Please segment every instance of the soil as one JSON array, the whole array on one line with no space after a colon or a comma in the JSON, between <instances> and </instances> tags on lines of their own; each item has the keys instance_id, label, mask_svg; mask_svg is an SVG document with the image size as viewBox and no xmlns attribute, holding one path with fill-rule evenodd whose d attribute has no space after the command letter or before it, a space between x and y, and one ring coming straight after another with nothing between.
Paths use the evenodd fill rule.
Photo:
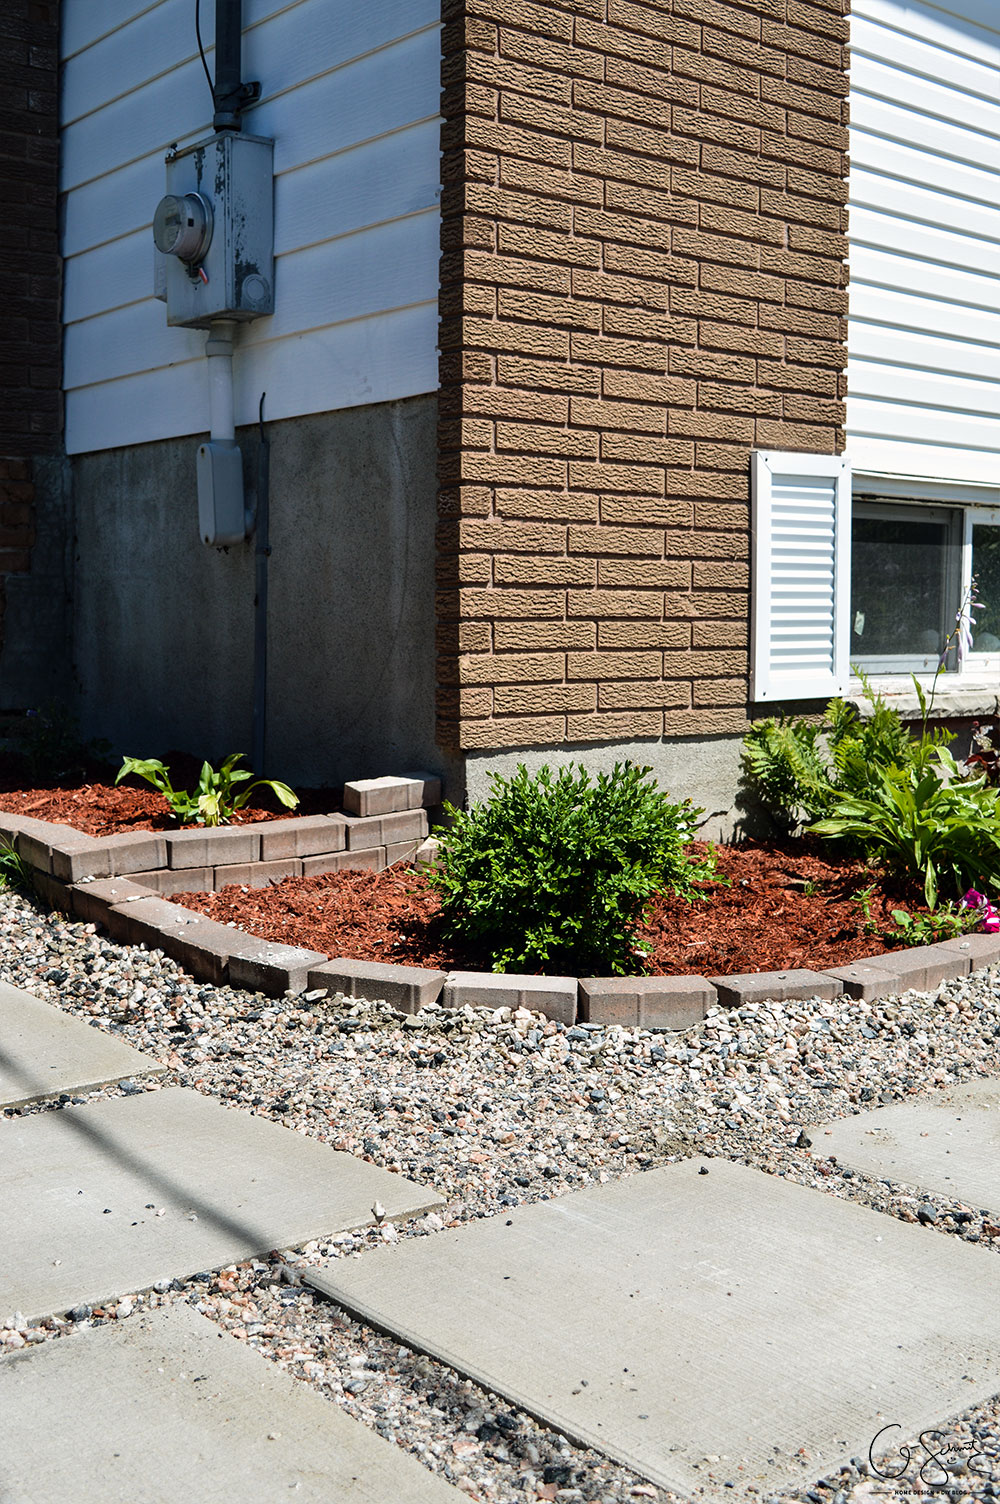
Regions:
<instances>
[{"instance_id":1,"label":"soil","mask_svg":"<svg viewBox=\"0 0 1000 1504\"><path fill-rule=\"evenodd\" d=\"M102 764L90 764L80 771L82 775L72 786L64 786L65 780L34 780L37 786L27 787L20 764L12 761L7 767L0 763L0 810L67 825L89 836L103 836L134 831L179 829L179 823L160 794L133 775L115 787L113 770ZM329 813L339 808L341 790L319 789L296 789L300 802L296 810L285 809L268 789L255 791L248 805L233 817L232 824L281 819L299 815ZM167 754L162 760L169 766L172 786L177 789L191 789L197 784L201 763L184 754Z\"/></svg>"},{"instance_id":2,"label":"soil","mask_svg":"<svg viewBox=\"0 0 1000 1504\"><path fill-rule=\"evenodd\" d=\"M863 863L831 864L804 842L784 846L754 845L717 848L718 871L729 882L701 885L702 897L690 901L661 896L639 938L653 946L647 969L654 975L715 975L804 967L819 969L840 965L893 948L876 931L892 928L891 908L916 907ZM335 956L450 969L490 969L490 956L449 942L442 937L438 899L421 873L397 866L380 873L348 872L284 880L261 890L231 885L217 893L178 893L176 902L261 937ZM867 889L864 903L854 896Z\"/></svg>"}]
</instances>

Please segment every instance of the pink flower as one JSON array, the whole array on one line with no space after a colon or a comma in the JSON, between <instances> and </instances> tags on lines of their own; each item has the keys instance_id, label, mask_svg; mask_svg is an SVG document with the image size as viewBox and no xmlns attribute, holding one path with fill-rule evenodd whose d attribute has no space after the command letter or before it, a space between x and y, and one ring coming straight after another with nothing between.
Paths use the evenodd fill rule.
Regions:
<instances>
[{"instance_id":1,"label":"pink flower","mask_svg":"<svg viewBox=\"0 0 1000 1504\"><path fill-rule=\"evenodd\" d=\"M1000 932L1000 914L987 897L977 890L970 888L963 897L960 903L960 907L979 910L981 929L987 933L995 933Z\"/></svg>"}]
</instances>

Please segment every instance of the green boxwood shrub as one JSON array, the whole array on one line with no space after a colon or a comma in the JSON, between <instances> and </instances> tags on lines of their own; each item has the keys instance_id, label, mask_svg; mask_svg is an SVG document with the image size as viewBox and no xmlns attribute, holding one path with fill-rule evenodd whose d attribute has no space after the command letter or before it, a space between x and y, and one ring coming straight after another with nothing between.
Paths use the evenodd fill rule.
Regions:
<instances>
[{"instance_id":1,"label":"green boxwood shrub","mask_svg":"<svg viewBox=\"0 0 1000 1504\"><path fill-rule=\"evenodd\" d=\"M554 773L546 766L532 777L522 764L509 781L493 774L490 799L466 812L445 805L451 824L436 832L441 842L439 864L428 879L441 896L444 929L447 937L489 950L494 970L602 975L631 974L644 970L645 952L635 933L655 894L663 889L690 895L694 881L711 872L711 863L694 864L685 851L703 811L685 801L673 804L648 776L651 770L625 762L594 780L571 764Z\"/></svg>"}]
</instances>

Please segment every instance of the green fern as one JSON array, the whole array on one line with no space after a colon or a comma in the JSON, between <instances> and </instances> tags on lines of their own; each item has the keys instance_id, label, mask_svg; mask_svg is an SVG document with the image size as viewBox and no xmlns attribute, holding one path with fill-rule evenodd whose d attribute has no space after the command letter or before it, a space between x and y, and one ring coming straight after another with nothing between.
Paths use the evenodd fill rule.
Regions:
<instances>
[{"instance_id":1,"label":"green fern","mask_svg":"<svg viewBox=\"0 0 1000 1504\"><path fill-rule=\"evenodd\" d=\"M835 796L819 745L823 727L805 720L780 718L776 720L772 718L756 723L744 739L742 756L746 779L770 812L777 825L790 832L806 820L819 819L826 811Z\"/></svg>"}]
</instances>

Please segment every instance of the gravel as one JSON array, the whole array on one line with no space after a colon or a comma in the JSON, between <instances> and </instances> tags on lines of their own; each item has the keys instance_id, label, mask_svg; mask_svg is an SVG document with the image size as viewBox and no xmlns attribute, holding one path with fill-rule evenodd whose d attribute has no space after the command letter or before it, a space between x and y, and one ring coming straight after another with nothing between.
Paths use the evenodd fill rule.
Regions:
<instances>
[{"instance_id":1,"label":"gravel","mask_svg":"<svg viewBox=\"0 0 1000 1504\"><path fill-rule=\"evenodd\" d=\"M723 1156L1000 1253L1000 1232L985 1210L841 1167L823 1153L823 1121L1000 1071L1000 974L990 971L923 993L867 1004L849 1000L771 1003L713 1012L703 1024L678 1035L587 1025L568 1028L525 1011L395 1014L383 1004L311 993L281 1000L197 983L158 952L112 944L96 927L68 921L9 891L0 894L0 978L101 1026L169 1065L168 1075L71 1098L74 1102L183 1084L270 1118L434 1188L448 1204L437 1212L125 1296L106 1308L79 1308L36 1329L19 1320L0 1332L0 1352L183 1299L477 1499L493 1501L672 1499L671 1495L597 1454L573 1445L440 1364L375 1333L301 1286L296 1270L410 1236L432 1236L443 1228L699 1153ZM955 1468L951 1499L1000 1497L1000 1398L952 1423L936 1452ZM836 1477L813 1481L805 1461L802 1490L778 1497L846 1504L906 1483L919 1489L944 1476L924 1448L914 1443L909 1475L888 1484L873 1476L867 1458ZM996 1485L975 1479L975 1447L991 1456ZM22 1112L58 1110L67 1098Z\"/></svg>"}]
</instances>

